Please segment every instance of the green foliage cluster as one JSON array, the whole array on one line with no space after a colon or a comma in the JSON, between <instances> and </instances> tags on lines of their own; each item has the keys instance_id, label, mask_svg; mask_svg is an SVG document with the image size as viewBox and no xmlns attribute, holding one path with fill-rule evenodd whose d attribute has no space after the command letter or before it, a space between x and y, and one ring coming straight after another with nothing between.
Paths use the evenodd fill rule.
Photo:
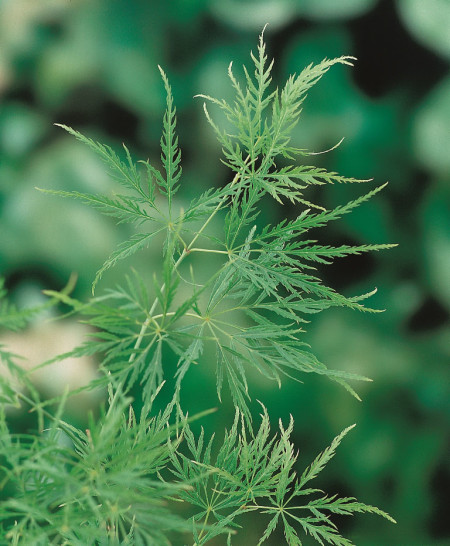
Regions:
<instances>
[{"instance_id":1,"label":"green foliage cluster","mask_svg":"<svg viewBox=\"0 0 450 546\"><path fill-rule=\"evenodd\" d=\"M231 180L221 188L213 188L194 198L185 211L178 206L175 197L182 184L181 156L176 133L176 111L168 79L160 68L167 97L161 141L161 162L134 162L126 146L124 157L68 127L62 126L100 156L124 190L110 197L82 192L54 191L48 192L81 200L111 217L133 224L140 230L116 249L99 270L93 283L93 297L87 303L71 298L69 291L47 292L52 302L61 301L93 328L91 336L80 346L41 365L69 357L95 356L99 363L99 377L85 389L108 388L108 402L98 419L92 417L85 432L64 421L63 412L68 393L55 400L42 401L25 372L16 364L15 356L2 349L0 355L10 374L0 383L2 397L7 403L28 404L37 416L38 431L29 434L10 433L4 404L0 414L0 487L8 493L0 505L1 544L165 544L184 533L181 541L201 545L222 534L230 545L249 513L259 512L268 521L259 543L268 542L280 526L289 545L302 544L306 534L321 544L350 545L334 525L333 514L374 513L394 521L386 512L351 498L326 494L309 484L327 464L350 427L344 430L303 472L298 473L297 454L290 438L294 421L271 436L268 412L263 405L259 429L252 422L249 370L253 370L279 385L285 376L297 381L304 374L322 374L357 396L351 381L368 379L357 374L330 369L318 360L303 337L309 316L335 306L371 312L363 303L373 292L348 298L325 284L315 275L315 264L329 264L334 258L388 248L393 245L328 246L309 238L309 232L343 216L376 194L383 186L330 211L308 201L303 193L312 185L366 182L298 163L298 159L314 155L291 145L291 134L298 121L307 92L334 64L352 64L349 56L320 62L289 78L282 90L271 90L271 68L261 35L252 71L245 68L242 82L235 76L230 65L228 73L236 95L233 103L203 95L199 96L223 112L230 129L223 129L205 107L206 117L221 144ZM183 408L183 379L194 364L211 367L210 350L216 350L216 389L220 400L226 383L237 412L231 428L218 438L194 435L189 422L204 415L188 416ZM94 291L105 270L151 244L162 249L162 268L149 279L135 271L119 286L97 297ZM293 203L302 209L295 219L264 226L258 226L259 205L266 199ZM20 327L28 316L2 302L0 324L12 328ZM153 412L155 398L162 389L172 389L173 397L164 411ZM205 278L193 255L218 260L214 274ZM164 361L169 351L178 358L174 378L168 377ZM217 218L223 220L223 237L209 229ZM186 507L187 515L177 509L177 501Z\"/></svg>"}]
</instances>

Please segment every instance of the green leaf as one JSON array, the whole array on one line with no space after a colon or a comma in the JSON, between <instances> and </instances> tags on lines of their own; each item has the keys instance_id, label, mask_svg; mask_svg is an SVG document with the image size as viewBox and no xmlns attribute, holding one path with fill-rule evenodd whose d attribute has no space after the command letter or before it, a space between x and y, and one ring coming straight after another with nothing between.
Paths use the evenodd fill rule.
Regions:
<instances>
[{"instance_id":1,"label":"green leaf","mask_svg":"<svg viewBox=\"0 0 450 546\"><path fill-rule=\"evenodd\" d=\"M121 160L111 147L94 141L68 126L61 124L55 124L71 134L94 151L107 165L110 168L114 178L125 187L133 191L136 191L140 197L150 204L154 202L152 191L146 192L143 187L141 178L137 170L136 166L133 162L128 148L124 145L127 161L126 163Z\"/></svg>"},{"instance_id":2,"label":"green leaf","mask_svg":"<svg viewBox=\"0 0 450 546\"><path fill-rule=\"evenodd\" d=\"M170 86L166 75L160 66L158 67L161 74L166 92L166 103L167 105L163 121L163 131L161 139L162 162L165 170L165 178L157 175L157 179L163 192L167 195L169 211L169 216L172 206L173 195L178 191L178 186L182 171L180 164L181 160L181 153L178 147L178 138L176 134L176 110L173 104L173 98Z\"/></svg>"},{"instance_id":3,"label":"green leaf","mask_svg":"<svg viewBox=\"0 0 450 546\"><path fill-rule=\"evenodd\" d=\"M156 221L155 217L148 214L137 199L127 196L118 196L115 198L109 198L105 196L78 192L74 191L69 192L63 191L48 190L37 188L40 191L46 193L64 197L71 197L80 200L105 214L119 219L118 223L131 222L140 224L144 221Z\"/></svg>"},{"instance_id":4,"label":"green leaf","mask_svg":"<svg viewBox=\"0 0 450 546\"><path fill-rule=\"evenodd\" d=\"M164 228L160 228L150 233L139 233L134 235L127 241L121 243L118 247L104 263L102 267L97 271L92 287L92 293L95 293L95 288L105 271L116 264L120 260L126 259L149 244L149 241L159 233L163 231Z\"/></svg>"},{"instance_id":5,"label":"green leaf","mask_svg":"<svg viewBox=\"0 0 450 546\"><path fill-rule=\"evenodd\" d=\"M313 462L302 474L296 489L299 490L304 487L304 485L313 479L319 474L334 455L337 448L346 434L357 425L353 425L343 430L333 441L330 446L325 449L321 454L319 454Z\"/></svg>"}]
</instances>

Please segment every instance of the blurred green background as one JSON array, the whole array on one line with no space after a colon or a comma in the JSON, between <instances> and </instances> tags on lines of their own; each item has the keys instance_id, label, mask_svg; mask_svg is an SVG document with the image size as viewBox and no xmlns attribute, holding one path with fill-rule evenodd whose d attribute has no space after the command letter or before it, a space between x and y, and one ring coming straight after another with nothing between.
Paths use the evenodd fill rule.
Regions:
<instances>
[{"instance_id":1,"label":"blurred green background","mask_svg":"<svg viewBox=\"0 0 450 546\"><path fill-rule=\"evenodd\" d=\"M255 377L253 395L267 404L274 421L293 415L301 465L305 465L345 427L356 421L357 425L318 484L328 491L356 497L390 512L399 522L396 526L365 516L336 522L360 546L427 546L450 543L448 510L449 470L449 395L450 225L450 79L447 66L450 55L450 2L446 0L164 0L0 0L0 269L15 300L22 304L39 301L41 288L61 289L73 270L79 274L76 297L88 297L94 272L130 230L75 202L60 200L37 192L33 187L108 192L113 185L96 156L52 124L62 122L118 149L124 141L137 158L157 158L165 96L156 65L162 65L170 78L178 111L178 124L184 161L184 189L179 195L181 205L199 192L224 182L229 176L219 160L220 150L204 117L197 93L229 97L226 68L232 59L236 68L248 59L263 25L270 23L265 34L270 57L275 57L274 77L279 87L289 74L323 58L349 54L359 58L354 69L336 67L310 92L293 144L316 152L329 148L345 136L341 147L317 158L316 164L349 176L391 182L375 199L318 234L324 243L399 243L399 247L381 254L347 258L320 271L329 284L348 295L379 288L371 303L387 311L376 316L331 309L313 319L306 337L320 358L331 367L359 372L375 379L359 388L362 404L323 378L307 378L304 386L286 382L281 391ZM187 376L185 403L190 412L216 405L212 372L204 369ZM307 197L329 208L361 194L359 187L318 187ZM136 267L159 268L160 256L150 251L137 256ZM230 423L228 402L209 420L210 428ZM269 223L296 212L287 206L264 212ZM120 281L124 268L118 267L104 276L103 287ZM32 332L15 339L27 354ZM244 544L256 544L253 523L245 532ZM35 358L42 357L38 349L32 349Z\"/></svg>"}]
</instances>

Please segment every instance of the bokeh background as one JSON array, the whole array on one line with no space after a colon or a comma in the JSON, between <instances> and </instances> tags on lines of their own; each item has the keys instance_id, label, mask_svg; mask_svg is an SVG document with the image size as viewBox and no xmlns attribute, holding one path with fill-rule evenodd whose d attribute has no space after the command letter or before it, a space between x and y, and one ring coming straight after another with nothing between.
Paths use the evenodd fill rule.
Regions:
<instances>
[{"instance_id":1,"label":"bokeh background","mask_svg":"<svg viewBox=\"0 0 450 546\"><path fill-rule=\"evenodd\" d=\"M184 162L184 188L180 196L181 204L212 185L222 184L229 176L219 161L220 151L205 120L197 93L230 97L226 68L232 59L236 70L249 56L265 23L269 55L275 58L274 78L276 85L311 62L346 54L357 56L356 68L336 67L310 92L293 144L315 151L328 149L345 136L344 144L329 154L317 156L316 164L349 176L375 179L375 183L391 182L374 200L318 234L324 243L400 243L393 251L345 259L320 271L329 284L348 295L379 288L371 303L387 312L373 316L332 309L313 319L306 336L320 358L331 367L359 372L375 380L359 388L362 404L322 378L308 378L304 385L286 383L280 391L256 378L253 394L267 405L275 420L293 414L301 469L345 427L354 422L358 424L319 481L325 490L356 497L387 510L400 522L395 526L367 516L337 522L356 544L364 546L425 546L450 544L448 497L450 482L448 428L449 421L450 193L450 2L446 0L64 0L0 0L0 273L5 276L13 299L21 304L39 301L41 288L61 289L72 272L78 272L77 297L88 297L93 274L118 243L130 234L128 229L75 202L61 200L36 192L35 187L107 192L113 185L96 156L52 124L65 123L118 149L124 141L137 158L157 158L164 96L157 65L161 64L169 75L178 109L179 130ZM36 360L83 335L70 324L42 333L36 325L11 341ZM190 412L217 404L211 372L205 369L187 378L185 403ZM361 187L318 187L307 197L329 207L361 195ZM228 424L233 410L227 400L209 422L211 429ZM136 267L159 267L160 256L149 251L135 258ZM287 206L264 211L264 219L271 223L296 212ZM42 390L57 391L63 377L40 378ZM103 287L119 281L124 271L119 267L105 275ZM72 368L73 382L90 373L89 362ZM256 543L257 523L245 530L245 544ZM85 414L79 404L72 419L82 421Z\"/></svg>"}]
</instances>

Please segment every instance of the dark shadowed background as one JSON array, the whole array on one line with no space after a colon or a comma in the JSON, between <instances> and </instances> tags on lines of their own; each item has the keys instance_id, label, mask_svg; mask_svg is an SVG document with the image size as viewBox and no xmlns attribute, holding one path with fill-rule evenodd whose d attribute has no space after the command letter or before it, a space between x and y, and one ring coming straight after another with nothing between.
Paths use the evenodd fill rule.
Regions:
<instances>
[{"instance_id":1,"label":"dark shadowed background","mask_svg":"<svg viewBox=\"0 0 450 546\"><path fill-rule=\"evenodd\" d=\"M42 288L61 289L72 272L78 272L77 297L88 298L93 275L116 245L129 234L129 227L121 226L78 203L40 194L34 187L107 192L111 182L98 158L52 123L64 123L117 149L125 142L136 158L157 159L165 92L156 65L164 67L171 82L176 102L184 173L180 205L208 187L226 182L229 175L219 160L220 150L203 116L201 100L192 98L197 92L228 98L231 92L226 73L230 60L237 71L248 58L265 23L269 56L275 58L274 78L280 87L288 75L324 58L349 54L358 58L354 68L335 66L310 93L293 144L316 152L330 148L345 136L341 147L317 158L316 164L347 176L374 178L377 185L390 180L389 186L371 201L317 235L323 243L360 244L395 242L400 246L387 252L347 258L320 270L327 283L348 295L379 288L371 303L387 312L370 316L342 310L328 310L311 321L306 338L322 361L334 368L358 372L375 380L361 386L362 404L322 378L307 378L305 385L286 382L281 391L255 377L254 394L267 405L274 420L294 415L301 466L306 464L344 428L355 421L357 425L321 478L320 487L379 506L398 519L397 527L368 515L338 522L344 532L361 546L425 546L450 544L448 494L450 483L448 428L449 421L450 197L450 31L450 2L446 0L165 0L0 0L0 272L18 304L40 301ZM210 371L206 369L187 377L185 403L191 412L218 404ZM306 197L329 208L361 195L360 187L318 187ZM37 346L33 327L14 340L21 350L39 362L57 337L64 351L65 332L48 333L47 349ZM148 250L136 257L135 267L159 268L160 255ZM230 425L230 400L210 420L210 427ZM262 212L267 223L297 212L287 205ZM105 275L103 287L119 282L125 268L120 266ZM40 379L43 390L57 390L63 376ZM257 543L252 529L246 530L245 544ZM82 421L86 412L78 406L72 419ZM89 375L89 362L73 372Z\"/></svg>"}]
</instances>

